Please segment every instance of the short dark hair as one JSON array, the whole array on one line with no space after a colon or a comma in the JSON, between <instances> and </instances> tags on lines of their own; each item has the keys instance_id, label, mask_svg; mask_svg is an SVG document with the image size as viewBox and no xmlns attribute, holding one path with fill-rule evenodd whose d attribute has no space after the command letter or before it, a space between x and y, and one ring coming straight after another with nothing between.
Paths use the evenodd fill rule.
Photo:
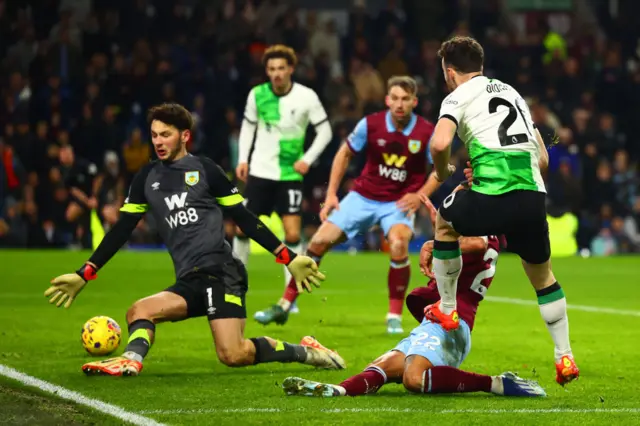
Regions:
<instances>
[{"instance_id":1,"label":"short dark hair","mask_svg":"<svg viewBox=\"0 0 640 426\"><path fill-rule=\"evenodd\" d=\"M267 67L267 64L270 59L285 59L289 66L296 66L298 61L297 56L295 52L291 47L284 45L280 44L276 44L266 49L263 55L262 60L263 66Z\"/></svg>"},{"instance_id":2,"label":"short dark hair","mask_svg":"<svg viewBox=\"0 0 640 426\"><path fill-rule=\"evenodd\" d=\"M148 110L147 119L149 125L155 120L177 128L179 131L192 130L193 126L193 118L190 112L182 105L175 103L164 103L152 107Z\"/></svg>"},{"instance_id":3,"label":"short dark hair","mask_svg":"<svg viewBox=\"0 0 640 426\"><path fill-rule=\"evenodd\" d=\"M438 51L438 57L442 59L446 65L451 67L461 73L469 73L482 71L484 59L484 52L482 47L475 39L470 37L455 36L443 43Z\"/></svg>"},{"instance_id":4,"label":"short dark hair","mask_svg":"<svg viewBox=\"0 0 640 426\"><path fill-rule=\"evenodd\" d=\"M400 87L408 93L412 95L417 95L417 83L415 79L409 76L392 76L387 83L387 90L389 90L393 87Z\"/></svg>"}]
</instances>

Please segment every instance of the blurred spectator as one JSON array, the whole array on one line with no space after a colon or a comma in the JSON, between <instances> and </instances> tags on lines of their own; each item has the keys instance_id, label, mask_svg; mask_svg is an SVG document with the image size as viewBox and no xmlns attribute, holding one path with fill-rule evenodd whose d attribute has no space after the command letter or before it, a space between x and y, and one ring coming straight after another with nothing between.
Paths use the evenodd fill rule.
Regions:
<instances>
[{"instance_id":1,"label":"blurred spectator","mask_svg":"<svg viewBox=\"0 0 640 426\"><path fill-rule=\"evenodd\" d=\"M133 176L136 173L148 162L151 156L151 148L149 144L142 139L142 130L139 128L135 128L131 131L129 139L125 143L123 149L123 156L126 169L129 176Z\"/></svg>"},{"instance_id":2,"label":"blurred spectator","mask_svg":"<svg viewBox=\"0 0 640 426\"><path fill-rule=\"evenodd\" d=\"M485 73L514 86L529 103L532 117L546 142L557 134L561 142L550 150L550 168L545 180L550 201L580 218L577 239L581 249L594 245L596 255L638 250L640 198L638 171L640 144L630 136L640 133L640 71L637 48L638 31L629 23L621 24L613 9L598 6L601 2L579 2L580 13L567 15L568 33L546 12L522 12L524 26L502 2L395 1L347 1L339 13L297 9L290 0L189 0L169 3L146 0L115 3L86 0L0 2L0 154L0 241L33 246L68 246L87 236L87 213L96 208L107 227L116 219L118 205L133 174L155 155L149 144L145 111L152 104L167 101L184 103L193 113L196 124L188 147L193 154L209 156L229 172L236 161L238 127L249 88L266 80L260 58L268 44L287 43L296 49L300 62L294 77L318 92L334 128L334 140L305 179L305 226L309 232L317 225L317 204L322 201L333 154L361 117L384 107L385 81L394 74L415 75L419 88L419 113L436 121L441 101L448 93L436 53L443 38L453 34L477 36L485 48ZM134 233L133 242L155 242L153 218L145 218ZM346 191L363 163L360 155L351 163L342 189ZM436 203L452 188L448 181L433 197ZM461 149L451 159L462 167L467 154ZM432 231L420 217L417 223L425 237ZM375 232L369 243L385 247Z\"/></svg>"}]
</instances>

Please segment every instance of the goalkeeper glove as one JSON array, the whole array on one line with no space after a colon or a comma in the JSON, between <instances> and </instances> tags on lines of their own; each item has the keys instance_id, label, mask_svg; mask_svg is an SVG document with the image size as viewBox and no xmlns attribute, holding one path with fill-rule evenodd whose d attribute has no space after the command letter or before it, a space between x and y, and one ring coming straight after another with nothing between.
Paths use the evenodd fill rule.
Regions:
<instances>
[{"instance_id":1,"label":"goalkeeper glove","mask_svg":"<svg viewBox=\"0 0 640 426\"><path fill-rule=\"evenodd\" d=\"M92 264L86 264L74 273L61 275L55 278L51 281L51 285L44 293L44 297L50 297L49 303L55 303L58 308L66 301L63 307L69 308L75 298L85 286L88 281L93 280L97 278L96 269Z\"/></svg>"},{"instance_id":2,"label":"goalkeeper glove","mask_svg":"<svg viewBox=\"0 0 640 426\"><path fill-rule=\"evenodd\" d=\"M312 258L302 255L298 255L286 246L276 254L276 262L282 264L286 265L296 283L297 289L300 294L303 290L303 288L308 292L312 291L311 283L316 287L320 287L320 281L325 280L325 276L318 270L318 266Z\"/></svg>"}]
</instances>

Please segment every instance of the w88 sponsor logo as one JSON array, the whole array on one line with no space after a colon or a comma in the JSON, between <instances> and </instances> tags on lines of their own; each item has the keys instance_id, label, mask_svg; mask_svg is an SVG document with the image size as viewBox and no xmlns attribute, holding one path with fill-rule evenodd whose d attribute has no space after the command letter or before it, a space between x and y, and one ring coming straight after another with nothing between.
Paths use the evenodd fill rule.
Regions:
<instances>
[{"instance_id":1,"label":"w88 sponsor logo","mask_svg":"<svg viewBox=\"0 0 640 426\"><path fill-rule=\"evenodd\" d=\"M170 213L165 219L172 230L178 226L197 222L199 218L196 209L192 207L190 207L185 210L180 210L175 213ZM177 209L184 209L188 204L186 201L187 191L180 194L174 194L170 197L165 197L165 202L170 212L172 212Z\"/></svg>"}]
</instances>

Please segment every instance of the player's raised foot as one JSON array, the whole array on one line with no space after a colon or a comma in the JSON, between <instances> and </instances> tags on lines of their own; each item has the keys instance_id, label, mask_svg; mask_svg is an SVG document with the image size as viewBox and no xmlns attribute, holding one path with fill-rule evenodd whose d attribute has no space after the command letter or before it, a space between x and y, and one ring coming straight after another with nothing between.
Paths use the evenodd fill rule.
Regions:
<instances>
[{"instance_id":1,"label":"player's raised foot","mask_svg":"<svg viewBox=\"0 0 640 426\"><path fill-rule=\"evenodd\" d=\"M289 314L298 314L300 311L298 307L296 302L294 302L290 307L288 311Z\"/></svg>"},{"instance_id":2,"label":"player's raised foot","mask_svg":"<svg viewBox=\"0 0 640 426\"><path fill-rule=\"evenodd\" d=\"M424 311L425 317L426 319L439 324L447 331L449 331L457 329L459 325L459 318L457 310L452 311L449 315L443 313L440 308L440 300L434 304L427 306Z\"/></svg>"},{"instance_id":3,"label":"player's raised foot","mask_svg":"<svg viewBox=\"0 0 640 426\"><path fill-rule=\"evenodd\" d=\"M87 375L131 376L137 376L142 370L143 364L135 360L132 360L123 356L103 360L87 363L82 366L82 371Z\"/></svg>"},{"instance_id":4,"label":"player's raised foot","mask_svg":"<svg viewBox=\"0 0 640 426\"><path fill-rule=\"evenodd\" d=\"M503 388L503 396L528 397L545 397L546 393L544 390L536 381L524 379L511 372L506 372L499 376L502 380Z\"/></svg>"},{"instance_id":5,"label":"player's raised foot","mask_svg":"<svg viewBox=\"0 0 640 426\"><path fill-rule=\"evenodd\" d=\"M568 355L564 355L556 364L556 382L563 386L576 379L579 377L579 370L572 356Z\"/></svg>"},{"instance_id":6,"label":"player's raised foot","mask_svg":"<svg viewBox=\"0 0 640 426\"><path fill-rule=\"evenodd\" d=\"M390 317L388 318L387 319L387 333L390 334L400 334L404 333L402 326L401 319L396 317Z\"/></svg>"},{"instance_id":7,"label":"player's raised foot","mask_svg":"<svg viewBox=\"0 0 640 426\"><path fill-rule=\"evenodd\" d=\"M304 336L299 344L307 348L307 358L305 363L319 368L332 369L342 369L346 368L346 364L343 358L336 352L325 347L312 336Z\"/></svg>"},{"instance_id":8,"label":"player's raised foot","mask_svg":"<svg viewBox=\"0 0 640 426\"><path fill-rule=\"evenodd\" d=\"M261 324L266 325L274 322L279 325L283 325L287 322L289 313L280 306L276 304L266 309L261 311L257 311L254 315L254 319Z\"/></svg>"},{"instance_id":9,"label":"player's raised foot","mask_svg":"<svg viewBox=\"0 0 640 426\"><path fill-rule=\"evenodd\" d=\"M297 377L286 377L283 382L282 387L287 396L293 396L329 397L345 396L346 392L342 387L336 385L321 383Z\"/></svg>"}]
</instances>

